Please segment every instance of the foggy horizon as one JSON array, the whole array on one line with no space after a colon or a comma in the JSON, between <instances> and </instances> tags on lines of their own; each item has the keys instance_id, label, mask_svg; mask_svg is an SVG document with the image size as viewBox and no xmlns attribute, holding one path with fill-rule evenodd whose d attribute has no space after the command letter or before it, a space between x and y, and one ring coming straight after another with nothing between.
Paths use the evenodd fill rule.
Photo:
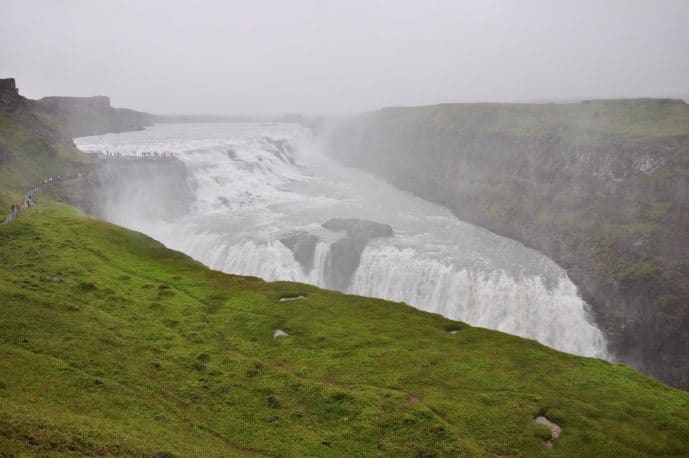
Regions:
<instances>
[{"instance_id":1,"label":"foggy horizon","mask_svg":"<svg viewBox=\"0 0 689 458\"><path fill-rule=\"evenodd\" d=\"M594 98L683 97L689 96L689 61L686 47L689 42L689 2L684 0L657 2L646 1L572 2L531 1L526 8L521 1L358 2L322 3L313 1L236 3L208 2L198 6L190 2L101 2L71 1L61 2L9 0L0 5L5 24L0 32L0 78L15 77L21 94L34 100L46 96L109 96L113 106L161 114L208 114L212 115L349 114L387 107L469 102L563 102Z\"/></svg>"}]
</instances>

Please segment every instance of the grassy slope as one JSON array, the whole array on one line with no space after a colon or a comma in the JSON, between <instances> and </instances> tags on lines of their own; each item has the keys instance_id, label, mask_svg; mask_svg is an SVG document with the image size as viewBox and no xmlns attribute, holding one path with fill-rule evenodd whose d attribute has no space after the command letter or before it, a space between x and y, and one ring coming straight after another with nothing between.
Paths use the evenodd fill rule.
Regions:
<instances>
[{"instance_id":1,"label":"grassy slope","mask_svg":"<svg viewBox=\"0 0 689 458\"><path fill-rule=\"evenodd\" d=\"M215 456L264 454L268 455L413 456L421 451L443 456L461 453L488 454L612 456L689 454L689 394L666 387L625 367L559 353L528 340L461 324L396 303L345 295L293 283L272 283L214 272L142 235L92 219L60 204L45 203L22 214L17 222L0 228L0 450L11 453L151 454L164 451L179 455ZM542 411L565 428L553 451L544 448L531 421ZM306 294L306 299L280 303L280 296ZM273 340L275 328L285 329L291 336ZM446 331L461 328L455 336Z\"/></svg>"},{"instance_id":2,"label":"grassy slope","mask_svg":"<svg viewBox=\"0 0 689 458\"><path fill-rule=\"evenodd\" d=\"M32 185L41 181L47 177L58 175L68 175L84 168L90 161L89 157L80 153L71 145L58 141L57 134L49 129L31 113L26 112L14 117L0 113L0 146L9 151L12 155L8 164L0 164L0 215L7 213L11 203L21 198L26 190ZM30 127L35 125L36 129Z\"/></svg>"}]
</instances>

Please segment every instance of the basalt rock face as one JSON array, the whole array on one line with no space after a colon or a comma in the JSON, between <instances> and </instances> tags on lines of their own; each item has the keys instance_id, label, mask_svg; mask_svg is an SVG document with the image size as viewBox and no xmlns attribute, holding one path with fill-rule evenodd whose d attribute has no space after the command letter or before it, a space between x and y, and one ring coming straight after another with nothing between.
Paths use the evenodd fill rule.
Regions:
<instances>
[{"instance_id":1,"label":"basalt rock face","mask_svg":"<svg viewBox=\"0 0 689 458\"><path fill-rule=\"evenodd\" d=\"M330 288L342 291L347 289L355 272L359 265L363 251L370 240L382 237L389 237L393 235L393 229L388 225L365 220L334 218L322 224L322 227L332 231L344 232L345 236L332 244L325 274L326 285Z\"/></svg>"},{"instance_id":2,"label":"basalt rock face","mask_svg":"<svg viewBox=\"0 0 689 458\"><path fill-rule=\"evenodd\" d=\"M314 258L316 245L318 241L318 237L305 231L295 231L284 235L280 240L284 245L292 251L295 259L300 265L303 271L307 273L312 269Z\"/></svg>"},{"instance_id":3,"label":"basalt rock face","mask_svg":"<svg viewBox=\"0 0 689 458\"><path fill-rule=\"evenodd\" d=\"M26 99L19 95L14 78L8 78L6 79L0 79L0 112L14 113L21 110L26 103Z\"/></svg>"},{"instance_id":4,"label":"basalt rock face","mask_svg":"<svg viewBox=\"0 0 689 458\"><path fill-rule=\"evenodd\" d=\"M118 132L136 130L142 130L145 126L153 124L152 115L128 109L112 108L109 97L101 96L92 97L45 97L39 100L31 101L32 109L49 116L55 126L67 137L72 138L93 135L98 135L110 132Z\"/></svg>"},{"instance_id":5,"label":"basalt rock face","mask_svg":"<svg viewBox=\"0 0 689 458\"><path fill-rule=\"evenodd\" d=\"M320 225L327 230L339 233L340 237L331 243L325 262L323 273L325 285L329 288L341 291L346 291L350 285L352 278L360 263L362 253L371 240L382 237L389 237L393 235L393 230L391 226L367 220L340 218L333 218ZM300 265L304 273L309 273L314 266L316 247L319 241L319 237L306 231L292 231L280 237L281 243L291 250L295 259Z\"/></svg>"},{"instance_id":6,"label":"basalt rock face","mask_svg":"<svg viewBox=\"0 0 689 458\"><path fill-rule=\"evenodd\" d=\"M689 106L680 101L660 100L594 102L564 105L456 105L385 110L360 116L337 128L331 138L331 153L349 165L369 170L399 187L452 209L458 217L539 249L565 268L592 309L596 321L607 337L612 351L624 362L679 388L689 389L689 243Z\"/></svg>"},{"instance_id":7,"label":"basalt rock face","mask_svg":"<svg viewBox=\"0 0 689 458\"><path fill-rule=\"evenodd\" d=\"M72 139L66 137L37 113L33 109L34 101L27 99L19 94L14 78L0 79L0 116L7 117L20 125L29 134L35 136L32 140L41 146L36 148L46 154L54 156L56 152L56 147L73 147ZM18 151L13 151L10 145L0 143L0 166L9 163L13 155Z\"/></svg>"}]
</instances>

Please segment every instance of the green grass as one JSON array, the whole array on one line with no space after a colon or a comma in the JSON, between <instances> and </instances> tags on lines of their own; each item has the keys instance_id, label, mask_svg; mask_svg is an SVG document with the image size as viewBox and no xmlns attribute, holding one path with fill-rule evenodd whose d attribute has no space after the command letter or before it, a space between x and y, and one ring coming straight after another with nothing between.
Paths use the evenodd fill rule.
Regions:
<instances>
[{"instance_id":1,"label":"green grass","mask_svg":"<svg viewBox=\"0 0 689 458\"><path fill-rule=\"evenodd\" d=\"M596 100L577 103L540 104L528 103L504 104L500 103L447 104L420 107L386 108L370 116L382 116L404 123L424 123L442 129L469 131L478 133L520 136L527 137L544 135L566 138L575 144L592 145L598 144L613 145L628 144L640 139L658 137L684 137L689 135L689 106L680 100L660 99L620 99L616 100Z\"/></svg>"},{"instance_id":2,"label":"green grass","mask_svg":"<svg viewBox=\"0 0 689 458\"><path fill-rule=\"evenodd\" d=\"M274 456L413 456L426 452L437 456L480 455L560 456L636 456L689 454L689 394L664 386L626 367L560 353L535 342L455 322L396 303L341 294L304 285L228 275L211 270L145 236L91 218L61 204L44 203L21 214L18 221L0 227L0 448L5 454L68 455L150 455L161 451L179 456L269 455ZM551 451L543 445L544 430L532 424L538 414L545 414L565 428ZM276 328L284 329L290 337L272 339ZM280 302L279 298L300 295L306 299Z\"/></svg>"},{"instance_id":3,"label":"green grass","mask_svg":"<svg viewBox=\"0 0 689 458\"><path fill-rule=\"evenodd\" d=\"M6 114L0 113L0 147L10 152L11 156L9 162L0 164L0 216L8 212L10 203L20 199L28 188L50 176L66 176L82 170L91 163L91 159L88 155L78 152L74 146L60 141L56 138L57 134L49 129L29 113L24 113L17 117L12 117Z\"/></svg>"}]
</instances>

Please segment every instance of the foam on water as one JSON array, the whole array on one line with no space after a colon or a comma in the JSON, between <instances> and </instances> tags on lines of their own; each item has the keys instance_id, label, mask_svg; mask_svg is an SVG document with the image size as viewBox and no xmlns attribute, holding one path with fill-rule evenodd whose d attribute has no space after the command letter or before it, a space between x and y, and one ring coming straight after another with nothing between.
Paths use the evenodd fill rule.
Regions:
<instances>
[{"instance_id":1,"label":"foam on water","mask_svg":"<svg viewBox=\"0 0 689 458\"><path fill-rule=\"evenodd\" d=\"M323 229L320 224L334 217L354 217L392 225L395 237L375 240L364 250L347 292L399 301L469 323L535 339L557 349L583 355L608 358L604 337L588 317L587 306L564 271L547 257L518 243L457 220L448 210L394 188L365 173L339 165L323 155L306 130L291 124L238 123L234 124L179 124L157 125L143 131L81 138L74 140L82 150L138 155L145 151L171 152L184 162L189 172L196 199L188 214L174 222L153 220L126 207L108 208L106 216L111 221L145 233L215 269L231 273L257 276L269 280L292 280L326 286L326 271L332 263L330 244L340 236ZM291 231L307 232L318 237L310 270L306 272L279 238Z\"/></svg>"}]
</instances>

